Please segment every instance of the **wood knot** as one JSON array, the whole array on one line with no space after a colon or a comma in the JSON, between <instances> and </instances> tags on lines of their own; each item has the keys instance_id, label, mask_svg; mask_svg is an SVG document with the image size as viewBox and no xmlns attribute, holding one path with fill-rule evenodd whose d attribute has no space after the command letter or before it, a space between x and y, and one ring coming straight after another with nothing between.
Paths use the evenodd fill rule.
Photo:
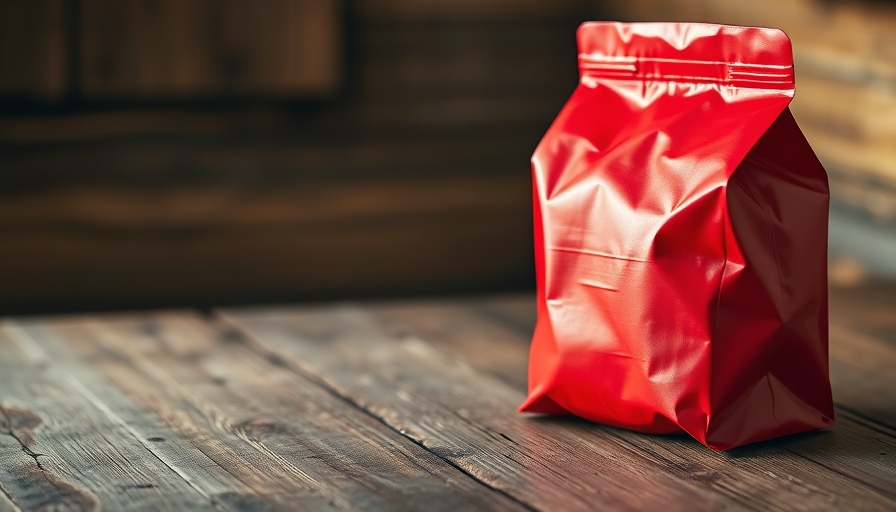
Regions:
<instances>
[{"instance_id":1,"label":"wood knot","mask_svg":"<svg viewBox=\"0 0 896 512\"><path fill-rule=\"evenodd\" d=\"M23 445L32 445L34 442L34 432L38 426L42 423L42 418L35 412L28 410L5 404L0 404L0 431L8 433L15 436Z\"/></svg>"},{"instance_id":2,"label":"wood knot","mask_svg":"<svg viewBox=\"0 0 896 512\"><path fill-rule=\"evenodd\" d=\"M272 434L284 434L288 433L286 428L282 425L270 419L262 417L255 417L234 423L232 427L234 431L241 432L251 437L259 437Z\"/></svg>"}]
</instances>

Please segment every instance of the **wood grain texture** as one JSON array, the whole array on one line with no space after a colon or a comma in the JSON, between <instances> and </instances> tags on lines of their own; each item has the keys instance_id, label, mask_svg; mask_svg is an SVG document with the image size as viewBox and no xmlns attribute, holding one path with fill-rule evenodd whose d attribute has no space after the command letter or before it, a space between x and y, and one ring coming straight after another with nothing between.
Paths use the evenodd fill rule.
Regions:
<instances>
[{"instance_id":1,"label":"wood grain texture","mask_svg":"<svg viewBox=\"0 0 896 512\"><path fill-rule=\"evenodd\" d=\"M123 423L95 398L95 394L72 375L60 368L67 365L52 362L50 356L26 334L12 324L5 322L0 327L0 346L4 355L0 362L2 381L0 390L0 487L22 510L67 510L86 511L99 510L101 506L115 510L215 510L212 502L151 452L137 439L129 425Z\"/></svg>"},{"instance_id":2,"label":"wood grain texture","mask_svg":"<svg viewBox=\"0 0 896 512\"><path fill-rule=\"evenodd\" d=\"M539 508L592 509L596 508L641 509L677 504L679 510L712 510L728 501L689 482L674 482L651 475L649 460L613 436L598 434L602 442L590 442L580 429L557 428L549 422L522 422L513 409L524 396L496 378L481 374L461 360L449 357L419 338L384 335L375 320L350 307L327 313L320 310L297 316L290 312L279 318L275 312L247 322L259 350L267 351L289 362L298 371L311 373L354 403L358 403L397 430L495 488ZM311 337L326 340L326 350L305 342Z\"/></svg>"},{"instance_id":3,"label":"wood grain texture","mask_svg":"<svg viewBox=\"0 0 896 512\"><path fill-rule=\"evenodd\" d=\"M893 285L880 285L855 289L835 289L831 295L831 375L839 426L831 431L797 436L778 442L783 450L814 462L821 467L854 476L893 499L896 479L896 457L893 453L894 417L896 410L896 386L890 370L896 362L896 332L879 328L886 323L893 329L893 301L895 296ZM535 314L534 301L517 299L468 304L466 325L477 325L475 316L484 317L503 326L507 330L528 337L534 327ZM465 357L488 373L516 376L515 384L525 388L525 362L515 361L516 371L508 372L507 354L500 357L486 358ZM428 316L421 312L419 304L386 308L388 317L394 320L396 312L407 330L411 325L420 324L419 318ZM409 332L449 347L453 352L463 346L452 340L456 328L445 330L431 330L425 333L415 329ZM484 335L478 338L470 330L464 343L468 346L491 346L494 340L506 337L474 327ZM851 324L866 323L870 319L876 319L875 335L863 335L846 327ZM763 444L734 450L733 454L763 452ZM417 310L411 317L402 311L409 307ZM445 316L445 311L433 314L429 318ZM633 441L642 443L641 436L632 436ZM642 445L645 450L654 450L650 446ZM700 453L690 455L699 459Z\"/></svg>"},{"instance_id":4,"label":"wood grain texture","mask_svg":"<svg viewBox=\"0 0 896 512\"><path fill-rule=\"evenodd\" d=\"M450 510L513 509L714 510L892 510L896 502L896 432L891 419L896 398L890 370L896 363L893 287L878 286L832 292L831 361L839 424L830 430L789 437L721 453L711 452L684 435L649 436L569 418L527 417L514 412L524 395L526 354L534 319L533 297L521 296L233 310L200 314L189 311L3 320L0 327L0 511L57 509L216 510L419 509Z\"/></svg>"},{"instance_id":5,"label":"wood grain texture","mask_svg":"<svg viewBox=\"0 0 896 512\"><path fill-rule=\"evenodd\" d=\"M89 364L79 360L67 345L58 341L48 329L31 327L26 323L13 326L21 346L45 363L44 371L52 375L67 375L69 382L75 383L71 390L86 390L92 401L104 414L107 421L127 429L133 435L132 439L115 438L114 443L128 447L130 443L140 446L209 500L219 510L275 510L283 508L274 501L257 494L244 482L233 475L229 470L218 463L198 446L182 435L162 418L138 401L128 396ZM154 473L145 485L156 485Z\"/></svg>"},{"instance_id":6,"label":"wood grain texture","mask_svg":"<svg viewBox=\"0 0 896 512\"><path fill-rule=\"evenodd\" d=\"M171 437L189 443L246 488L238 496L230 492L208 494L219 504L254 510L258 506L269 509L298 510L385 510L414 508L414 504L431 502L436 510L518 509L522 506L482 486L362 412L312 382L281 367L277 362L251 351L234 331L222 331L189 314L167 314L132 318L109 319L101 323L91 320L22 325L22 330L39 343L63 348L52 339L64 340L73 351L69 357L90 361L93 369L167 425L170 431L152 446L165 445ZM188 475L197 469L183 469Z\"/></svg>"},{"instance_id":7,"label":"wood grain texture","mask_svg":"<svg viewBox=\"0 0 896 512\"><path fill-rule=\"evenodd\" d=\"M689 506L698 508L723 495L733 504L759 509L781 507L797 510L834 510L849 506L884 511L894 506L896 483L894 430L880 417L857 415L840 402L839 426L832 431L802 435L719 454L708 452L692 441L679 436L652 437L567 419L521 419L512 415L524 389L523 356L529 332L517 330L532 323L532 304L496 301L486 305L408 305L373 309L374 313L347 308L341 310L240 312L227 318L248 329L259 346L294 362L301 371L311 372L433 450L458 451L457 460L501 489L511 474L525 475L529 487L508 489L538 507L574 507L577 502L568 495L585 496L580 486L612 489L612 506L642 506L653 498L669 505L679 503L688 487L681 485L673 492L658 486L634 500L614 487L632 470L653 480L693 483L692 491L703 495ZM538 472L532 449L540 460L563 460L563 467L552 467L546 483L530 473ZM835 388L849 384L862 374L839 371L835 364ZM893 388L881 382L874 391L882 402L895 403ZM477 429L476 436L459 439L445 431ZM600 462L603 457L620 463L613 474ZM518 463L507 468L493 461L503 455ZM449 375L450 386L433 384L438 375ZM891 350L883 362L892 365L896 356ZM628 480L620 489L644 486ZM323 338L328 340L324 349L311 341ZM565 499L551 494L551 490L568 493ZM361 347L377 346L375 356ZM580 470L584 467L592 467L596 474ZM437 430L431 425L453 425Z\"/></svg>"}]
</instances>

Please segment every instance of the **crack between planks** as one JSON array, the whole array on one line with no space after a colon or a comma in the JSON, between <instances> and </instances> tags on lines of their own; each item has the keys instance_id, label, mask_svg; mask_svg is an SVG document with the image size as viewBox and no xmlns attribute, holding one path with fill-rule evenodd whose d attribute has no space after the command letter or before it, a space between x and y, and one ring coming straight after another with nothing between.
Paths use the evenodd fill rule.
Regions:
<instances>
[{"instance_id":1,"label":"crack between planks","mask_svg":"<svg viewBox=\"0 0 896 512\"><path fill-rule=\"evenodd\" d=\"M129 434L145 449L165 466L185 481L188 486L207 499L215 509L222 511L226 509L213 497L198 486L184 473L164 460L143 441L141 436L126 422L111 409L76 378L68 374L68 382L102 413L119 425ZM9 335L21 345L26 343L30 351L40 352L39 356L46 356L44 350L33 336L18 325L10 323L5 326ZM0 405L0 410L6 418L11 431L11 424L5 410ZM38 466L45 471L39 462Z\"/></svg>"},{"instance_id":2,"label":"crack between planks","mask_svg":"<svg viewBox=\"0 0 896 512\"><path fill-rule=\"evenodd\" d=\"M39 470L46 472L46 468L41 463L38 457L47 455L35 452L14 432L12 425L12 421L4 407L0 404L0 414L2 414L6 423L6 430L4 433L11 437L20 445L21 451L34 460Z\"/></svg>"},{"instance_id":3,"label":"crack between planks","mask_svg":"<svg viewBox=\"0 0 896 512\"><path fill-rule=\"evenodd\" d=\"M206 316L202 319L208 322L217 332L224 324L228 328L236 329L244 335L244 343L251 350L264 358L271 363L297 374L322 388L329 394L378 422L399 436L406 439L437 458L478 484L498 494L532 512L539 512L539 509L504 490L494 486L476 476L453 461L426 446L423 442L408 434L406 430L393 425L384 417L379 415L348 395L342 392L317 375L302 368L283 357L279 353L264 346L250 331L221 317L216 311L212 316Z\"/></svg>"}]
</instances>

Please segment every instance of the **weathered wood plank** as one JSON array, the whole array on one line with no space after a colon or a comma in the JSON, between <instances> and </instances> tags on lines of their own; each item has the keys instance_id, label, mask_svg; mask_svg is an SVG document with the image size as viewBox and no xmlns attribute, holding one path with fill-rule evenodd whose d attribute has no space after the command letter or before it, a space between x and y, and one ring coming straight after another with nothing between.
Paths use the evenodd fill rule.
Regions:
<instances>
[{"instance_id":1,"label":"weathered wood plank","mask_svg":"<svg viewBox=\"0 0 896 512\"><path fill-rule=\"evenodd\" d=\"M892 304L896 298L892 286L879 284L854 290L834 289L831 294L830 359L832 384L836 405L847 410L846 415L857 415L889 429L896 429L896 375L891 371L896 365L896 329ZM535 299L530 296L487 301L480 300L459 302L378 306L371 309L391 325L401 325L397 329L412 333L453 353L464 354L476 347L488 346L489 350L481 351L462 357L488 373L510 377L509 382L523 389L526 383L525 357L514 349L513 336L517 336L519 342L527 344L535 325ZM496 333L497 326L492 323L500 324L509 332ZM443 315L452 315L452 325L447 322Z\"/></svg>"},{"instance_id":2,"label":"weathered wood plank","mask_svg":"<svg viewBox=\"0 0 896 512\"><path fill-rule=\"evenodd\" d=\"M616 500L613 506L643 506L654 501L681 505L686 494L691 507L706 506L721 497L749 507L763 509L793 503L796 509L831 509L849 505L884 511L893 504L892 496L876 485L893 481L884 464L873 466L877 480L860 481L837 473L785 450L787 440L732 454L711 453L685 437L657 438L566 419L521 419L513 410L523 398L522 390L470 367L463 356L432 340L382 334L383 326L365 313L349 308L335 310L228 313L227 318L250 331L261 349L274 351L325 381L424 444L446 452L458 451L457 462L483 475L498 489L507 486L507 479L524 478L530 483L525 489L508 489L537 506L585 506L584 500L592 507L604 500ZM896 441L886 436L874 448L896 449ZM579 486L606 489L610 496L593 496ZM482 337L468 343L485 351L491 338ZM549 473L538 467L538 460L565 461L551 466ZM671 480L678 482L671 490L655 484ZM508 466L498 463L503 456L517 462ZM637 499L621 489L637 489ZM846 456L850 447L847 442L840 447ZM314 341L326 339L325 346Z\"/></svg>"},{"instance_id":3,"label":"weathered wood plank","mask_svg":"<svg viewBox=\"0 0 896 512\"><path fill-rule=\"evenodd\" d=\"M488 308L491 304L512 304L515 298L498 300L466 299L458 301L434 300L425 301L419 300L385 304L371 304L365 308L379 319L384 331L398 338L413 337L430 342L474 367L498 378L515 388L525 389L526 384L529 338L516 330L507 327L487 316ZM525 297L525 305L533 305L531 298Z\"/></svg>"},{"instance_id":4,"label":"weathered wood plank","mask_svg":"<svg viewBox=\"0 0 896 512\"><path fill-rule=\"evenodd\" d=\"M656 478L645 455L627 448L620 440L606 434L598 444L567 429L546 428L543 423L523 422L513 409L523 396L497 379L480 374L464 362L447 357L417 338L398 338L382 334L381 327L364 314L349 308L329 313L320 309L302 314L264 315L239 314L239 322L249 326L257 349L283 358L295 371L312 373L346 398L365 407L394 428L489 484L538 508L592 509L606 507L622 510L645 509L662 505L673 509L710 510L726 505L739 507L722 496L687 483Z\"/></svg>"},{"instance_id":5,"label":"weathered wood plank","mask_svg":"<svg viewBox=\"0 0 896 512\"><path fill-rule=\"evenodd\" d=\"M785 450L843 474L853 475L892 497L896 497L896 454L892 450L896 433L892 423L896 401L896 381L889 369L896 365L896 352L885 345L881 338L873 339L847 330L838 323L840 319L854 318L853 313L838 311L846 306L841 290L832 293L831 357L832 384L838 409L838 426L831 432L792 437L773 443L744 448L734 453L760 453L765 447L778 445ZM475 317L484 317L503 325L527 341L534 327L535 315L534 300L530 297L525 299L519 298L468 303L468 319L461 322L467 326L483 320ZM864 314L870 318L880 318L893 299L886 300L881 293L854 293L855 298L864 300ZM453 340L450 332L431 330L421 333L424 338L452 353L463 353L465 346ZM507 374L507 367L501 362L509 356L506 352L495 358L470 358L480 369L493 374ZM421 318L439 313L417 311L413 317L405 315L391 321L409 325L418 325ZM493 333L478 337L471 330L466 341L467 346L485 345L496 338ZM522 390L525 386L525 363L516 362L515 382ZM383 308L394 313L403 313L392 308Z\"/></svg>"},{"instance_id":6,"label":"weathered wood plank","mask_svg":"<svg viewBox=\"0 0 896 512\"><path fill-rule=\"evenodd\" d=\"M878 283L852 289L832 289L830 295L830 355L831 377L835 403L845 411L844 421L852 422L861 421L855 415L891 430L896 428L896 375L892 370L896 365L896 291L892 284ZM519 335L528 339L534 329L535 317L535 299L520 297L471 305L478 316L486 316L516 331ZM447 340L451 333L432 330L423 332L426 340ZM498 360L483 368L487 371L507 373L507 368ZM511 372L520 379L515 383L525 386L525 372ZM461 345L451 342L441 342L453 350ZM408 318L405 323L421 323L421 318ZM438 312L430 310L429 315L421 312L421 317L426 318ZM467 345L475 345L477 341L466 339Z\"/></svg>"},{"instance_id":7,"label":"weathered wood plank","mask_svg":"<svg viewBox=\"0 0 896 512\"><path fill-rule=\"evenodd\" d=\"M890 369L896 366L896 353L885 341L884 337L873 338L848 330L840 322L861 316L881 320L896 296L885 296L885 288L849 294L864 312L853 312L843 290L832 291L831 358L831 380L838 411L838 425L830 432L791 437L780 441L744 448L734 453L760 453L766 446L776 446L844 474L852 475L892 497L896 497L896 453L892 450L896 433L892 423L896 407L896 381ZM467 303L469 320L462 321L466 326L480 321L475 317L485 317L502 325L527 341L534 327L535 317L534 299L529 297ZM424 338L451 353L462 353L465 348L444 331L432 330L421 333ZM507 368L501 361L508 358L507 351L495 358L470 358L480 369L493 374L507 374ZM466 346L486 345L496 337L492 333L477 338L475 331L470 331ZM406 325L419 325L419 318L439 314L434 310L428 314L418 311L413 317L407 316L391 320ZM525 364L517 361L514 384L525 389Z\"/></svg>"},{"instance_id":8,"label":"weathered wood plank","mask_svg":"<svg viewBox=\"0 0 896 512\"><path fill-rule=\"evenodd\" d=\"M515 508L526 507L488 489L317 384L281 367L281 362L250 351L237 332L216 330L191 315L167 315L57 323L48 329L35 325L26 329L43 341L56 336L128 395L158 416L215 462L266 499L304 509L330 508L376 510L411 509L424 503L437 510Z\"/></svg>"},{"instance_id":9,"label":"weathered wood plank","mask_svg":"<svg viewBox=\"0 0 896 512\"><path fill-rule=\"evenodd\" d=\"M241 310L202 320L188 313L6 322L0 330L0 352L16 356L0 360L0 486L25 510L51 499L75 508L108 507L103 485L81 486L96 473L48 464L69 463L73 455L102 460L91 446L60 446L46 441L48 425L82 437L85 420L104 435L127 428L132 450L145 451L177 477L187 475L206 505L235 510L319 507L393 509L427 502L450 508L580 508L754 509L835 510L846 508L890 511L896 503L896 431L881 419L894 405L891 369L895 363L886 311L893 296L884 290L863 303L832 293L832 380L848 394L837 394L839 423L833 430L790 437L722 453L710 452L685 436L647 436L568 418L529 418L514 414L525 387L525 355L534 318L532 297L417 302L272 310ZM134 463L127 450L116 446L116 453ZM63 416L48 422L47 409ZM34 464L35 475L17 468ZM39 481L25 490L23 482Z\"/></svg>"},{"instance_id":10,"label":"weathered wood plank","mask_svg":"<svg viewBox=\"0 0 896 512\"><path fill-rule=\"evenodd\" d=\"M36 446L31 431L11 426L13 422L25 425L40 424L41 418L31 410L5 404L0 406L0 429L3 433L0 439L0 484L3 488L3 492L12 496L20 508L28 510L37 510L42 508L85 511L98 510L98 501L89 488L90 484L82 487L73 484L64 476L67 472L65 466L57 462L58 454L44 449L47 453L34 452L30 446ZM51 459L41 461L40 457ZM167 503L169 511L171 503Z\"/></svg>"},{"instance_id":11,"label":"weathered wood plank","mask_svg":"<svg viewBox=\"0 0 896 512\"><path fill-rule=\"evenodd\" d=\"M22 510L98 510L101 505L110 510L216 510L211 500L145 447L128 426L118 421L83 383L70 373L70 361L53 359L13 324L5 322L0 325L0 410L0 487Z\"/></svg>"},{"instance_id":12,"label":"weathered wood plank","mask_svg":"<svg viewBox=\"0 0 896 512\"><path fill-rule=\"evenodd\" d=\"M237 511L250 510L291 510L295 507L283 506L259 496L249 486L217 463L197 446L152 411L126 395L92 367L91 362L79 359L70 349L66 342L59 340L42 329L36 329L33 325L37 321L19 325L22 329L17 330L19 344L40 361L42 372L49 376L68 375L68 379L59 385L68 389L78 389L102 410L105 420L120 426L133 434L134 438L147 450L183 479L187 481L220 509ZM179 415L174 413L173 423L177 424ZM23 371L29 365L22 365ZM104 357L112 357L107 352Z\"/></svg>"}]
</instances>

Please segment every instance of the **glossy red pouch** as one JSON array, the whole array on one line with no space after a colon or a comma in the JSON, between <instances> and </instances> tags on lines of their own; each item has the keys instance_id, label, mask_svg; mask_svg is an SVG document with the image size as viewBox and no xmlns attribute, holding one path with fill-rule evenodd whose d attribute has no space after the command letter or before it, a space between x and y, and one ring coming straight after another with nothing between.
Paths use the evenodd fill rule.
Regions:
<instances>
[{"instance_id":1,"label":"glossy red pouch","mask_svg":"<svg viewBox=\"0 0 896 512\"><path fill-rule=\"evenodd\" d=\"M531 347L528 397L520 411L553 414L572 414L597 422L649 433L686 432L704 444L718 450L831 425L834 417L829 379L826 261L829 193L826 174L787 108L794 92L791 44L784 32L771 29L684 23L593 23L582 24L578 32L580 83L533 154L535 240L538 296L538 320Z\"/></svg>"}]
</instances>

